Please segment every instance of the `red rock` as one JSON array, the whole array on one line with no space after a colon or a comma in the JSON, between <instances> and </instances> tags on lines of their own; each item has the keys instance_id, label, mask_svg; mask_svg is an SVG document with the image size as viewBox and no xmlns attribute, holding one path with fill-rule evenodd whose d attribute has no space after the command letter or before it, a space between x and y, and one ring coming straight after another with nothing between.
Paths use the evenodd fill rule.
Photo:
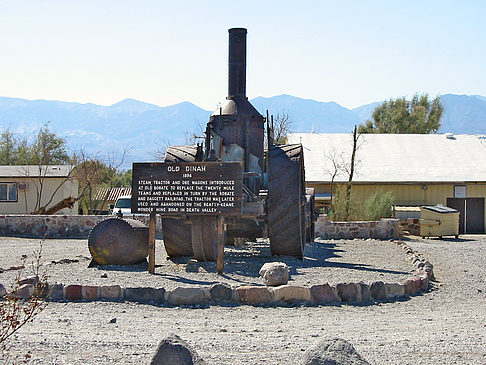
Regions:
<instances>
[{"instance_id":1,"label":"red rock","mask_svg":"<svg viewBox=\"0 0 486 365\"><path fill-rule=\"evenodd\" d=\"M65 287L65 291L64 295L66 300L79 301L83 299L82 292L82 286L80 285L69 285Z\"/></svg>"}]
</instances>

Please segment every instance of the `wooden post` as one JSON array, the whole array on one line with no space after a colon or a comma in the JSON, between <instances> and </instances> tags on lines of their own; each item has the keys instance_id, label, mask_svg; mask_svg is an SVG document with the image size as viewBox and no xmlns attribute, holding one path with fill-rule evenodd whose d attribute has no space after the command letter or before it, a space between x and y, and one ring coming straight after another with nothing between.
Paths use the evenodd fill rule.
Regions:
<instances>
[{"instance_id":1,"label":"wooden post","mask_svg":"<svg viewBox=\"0 0 486 365\"><path fill-rule=\"evenodd\" d=\"M218 218L218 250L217 265L217 269L218 275L222 275L223 274L224 262L224 252L225 236L225 232L224 225L225 219L223 215L219 215Z\"/></svg>"},{"instance_id":2,"label":"wooden post","mask_svg":"<svg viewBox=\"0 0 486 365\"><path fill-rule=\"evenodd\" d=\"M149 232L148 253L149 257L148 268L148 272L154 275L155 271L155 242L156 220L156 214L154 213L150 213L149 224Z\"/></svg>"}]
</instances>

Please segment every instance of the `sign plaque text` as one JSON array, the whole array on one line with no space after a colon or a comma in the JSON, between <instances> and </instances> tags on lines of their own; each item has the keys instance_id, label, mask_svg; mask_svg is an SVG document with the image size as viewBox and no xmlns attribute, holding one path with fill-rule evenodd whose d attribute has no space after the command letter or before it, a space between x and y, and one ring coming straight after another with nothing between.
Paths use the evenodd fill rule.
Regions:
<instances>
[{"instance_id":1,"label":"sign plaque text","mask_svg":"<svg viewBox=\"0 0 486 365\"><path fill-rule=\"evenodd\" d=\"M235 162L185 162L181 163L134 163L133 167L131 213L154 213L164 215L233 215L241 213L242 186L243 168L241 163Z\"/></svg>"}]
</instances>

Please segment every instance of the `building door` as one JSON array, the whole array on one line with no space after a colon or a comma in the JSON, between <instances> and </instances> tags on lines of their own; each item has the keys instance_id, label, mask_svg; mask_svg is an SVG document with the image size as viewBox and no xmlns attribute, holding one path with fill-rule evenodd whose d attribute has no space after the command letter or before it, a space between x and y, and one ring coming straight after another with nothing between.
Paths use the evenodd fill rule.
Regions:
<instances>
[{"instance_id":1,"label":"building door","mask_svg":"<svg viewBox=\"0 0 486 365\"><path fill-rule=\"evenodd\" d=\"M484 233L484 210L485 198L447 198L447 206L456 209L460 212L460 221L459 230L460 234L469 233Z\"/></svg>"}]
</instances>

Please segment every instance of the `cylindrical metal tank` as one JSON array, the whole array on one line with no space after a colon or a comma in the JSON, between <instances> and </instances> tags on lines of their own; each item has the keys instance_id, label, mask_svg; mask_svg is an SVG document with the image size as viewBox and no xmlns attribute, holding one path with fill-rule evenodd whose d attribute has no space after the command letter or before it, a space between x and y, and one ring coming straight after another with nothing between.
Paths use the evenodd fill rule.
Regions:
<instances>
[{"instance_id":1,"label":"cylindrical metal tank","mask_svg":"<svg viewBox=\"0 0 486 365\"><path fill-rule=\"evenodd\" d=\"M95 263L99 265L123 265L136 264L145 260L148 255L148 227L143 223L134 219L109 218L96 224L91 231L88 238L88 244L89 250Z\"/></svg>"}]
</instances>

